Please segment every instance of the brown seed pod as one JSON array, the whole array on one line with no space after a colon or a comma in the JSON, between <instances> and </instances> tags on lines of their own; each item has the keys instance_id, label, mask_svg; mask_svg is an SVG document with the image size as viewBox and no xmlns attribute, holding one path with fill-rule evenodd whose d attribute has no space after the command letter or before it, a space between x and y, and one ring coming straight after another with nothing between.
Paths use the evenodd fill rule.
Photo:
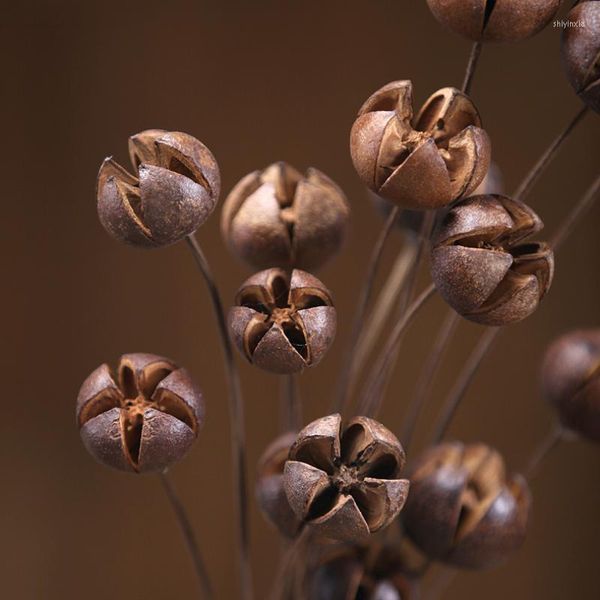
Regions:
<instances>
[{"instance_id":1,"label":"brown seed pod","mask_svg":"<svg viewBox=\"0 0 600 600\"><path fill-rule=\"evenodd\" d=\"M301 522L292 510L287 499L283 485L283 477L284 467L289 455L290 448L296 439L297 433L289 432L280 436L271 443L264 452L259 462L257 472L255 490L258 505L266 519L277 528L280 533L286 537L291 538L295 537L300 530Z\"/></svg>"},{"instance_id":2,"label":"brown seed pod","mask_svg":"<svg viewBox=\"0 0 600 600\"><path fill-rule=\"evenodd\" d=\"M569 82L583 101L596 112L600 112L600 3L596 0L580 2L568 13L567 20L577 25L564 28L561 40L561 52L563 64Z\"/></svg>"},{"instance_id":3,"label":"brown seed pod","mask_svg":"<svg viewBox=\"0 0 600 600\"><path fill-rule=\"evenodd\" d=\"M77 398L76 415L82 441L92 456L101 463L120 470L140 473L161 471L183 458L194 440L203 421L204 404L201 392L195 385L186 370L178 367L171 360L155 355L142 353L124 354L120 359L115 378L107 364L103 364L90 374L82 385Z\"/></svg>"},{"instance_id":4,"label":"brown seed pod","mask_svg":"<svg viewBox=\"0 0 600 600\"><path fill-rule=\"evenodd\" d=\"M398 478L406 459L401 444L391 432L375 420L365 417L355 417L343 429L341 415L336 414L315 420L301 431L290 451L290 455L284 470L284 487L291 507L300 519L311 526L323 537L341 541L358 542L368 540L369 534L385 527L396 517L404 505L409 487L409 481Z\"/></svg>"},{"instance_id":5,"label":"brown seed pod","mask_svg":"<svg viewBox=\"0 0 600 600\"><path fill-rule=\"evenodd\" d=\"M135 174L131 174L109 157L102 162L97 181L97 205L100 221L109 234L120 241L144 248L160 247L175 243L196 230L208 217L215 207L220 191L220 176L218 166L211 152L199 141L186 133L158 130L147 130L129 138L129 152Z\"/></svg>"},{"instance_id":6,"label":"brown seed pod","mask_svg":"<svg viewBox=\"0 0 600 600\"><path fill-rule=\"evenodd\" d=\"M271 267L311 269L319 268L339 250L346 234L349 217L349 206L341 189L329 178L318 170L311 168L303 175L286 163L278 162L261 171L256 171L243 178L231 191L224 204L221 221L222 235L235 254L256 268L263 269Z\"/></svg>"},{"instance_id":7,"label":"brown seed pod","mask_svg":"<svg viewBox=\"0 0 600 600\"><path fill-rule=\"evenodd\" d=\"M534 35L545 27L556 14L561 4L561 0L427 0L430 9L435 17L441 24L460 35L474 41L512 42L522 40Z\"/></svg>"},{"instance_id":8,"label":"brown seed pod","mask_svg":"<svg viewBox=\"0 0 600 600\"><path fill-rule=\"evenodd\" d=\"M408 81L393 81L375 92L362 106L351 130L350 150L355 169L365 185L377 194L406 208L421 210L438 208L471 193L483 179L489 167L491 146L488 136L481 127L481 118L470 98L455 88L445 88L435 92L426 102L413 120L412 82Z\"/></svg>"},{"instance_id":9,"label":"brown seed pod","mask_svg":"<svg viewBox=\"0 0 600 600\"><path fill-rule=\"evenodd\" d=\"M476 569L491 567L500 563L521 546L526 535L531 499L526 481L520 476L507 478L503 459L497 451L483 444L464 445L458 442L439 444L425 452L419 459L412 470L410 494L403 512L403 522L410 538L430 558L460 567Z\"/></svg>"},{"instance_id":10,"label":"brown seed pod","mask_svg":"<svg viewBox=\"0 0 600 600\"><path fill-rule=\"evenodd\" d=\"M543 362L541 374L541 385L543 397L558 410L560 419L565 427L595 442L600 442L600 329L574 331L559 338L548 348Z\"/></svg>"},{"instance_id":11,"label":"brown seed pod","mask_svg":"<svg viewBox=\"0 0 600 600\"><path fill-rule=\"evenodd\" d=\"M334 339L336 328L336 311L332 303L330 292L317 278L301 270L293 270L291 276L281 269L268 269L252 276L238 290L234 305L229 312L229 325L232 337L240 352L253 364L264 370L279 374L290 374L318 364L329 348Z\"/></svg>"},{"instance_id":12,"label":"brown seed pod","mask_svg":"<svg viewBox=\"0 0 600 600\"><path fill-rule=\"evenodd\" d=\"M546 243L525 241L528 237L542 229L543 225L538 216L525 204L499 195L471 197L456 204L447 214L435 237L431 259L432 277L439 292L447 303L466 319L485 325L500 326L520 321L533 312L550 287L554 269L553 252Z\"/></svg>"}]
</instances>

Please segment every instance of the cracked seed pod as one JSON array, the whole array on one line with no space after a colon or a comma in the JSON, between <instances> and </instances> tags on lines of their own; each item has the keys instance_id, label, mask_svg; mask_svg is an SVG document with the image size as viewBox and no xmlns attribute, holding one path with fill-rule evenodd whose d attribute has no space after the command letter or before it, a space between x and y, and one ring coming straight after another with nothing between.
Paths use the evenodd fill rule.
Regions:
<instances>
[{"instance_id":1,"label":"cracked seed pod","mask_svg":"<svg viewBox=\"0 0 600 600\"><path fill-rule=\"evenodd\" d=\"M564 28L561 40L561 52L563 64L567 77L571 85L583 101L596 112L600 112L600 2L594 0L579 3L569 12L567 20L581 24L579 26Z\"/></svg>"},{"instance_id":2,"label":"cracked seed pod","mask_svg":"<svg viewBox=\"0 0 600 600\"><path fill-rule=\"evenodd\" d=\"M110 157L102 162L97 181L97 205L100 221L109 234L119 241L146 248L162 247L179 241L203 224L215 207L220 192L220 176L218 166L211 152L199 141L186 133L157 130L147 130L129 138L129 152L134 174L128 172Z\"/></svg>"},{"instance_id":3,"label":"cracked seed pod","mask_svg":"<svg viewBox=\"0 0 600 600\"><path fill-rule=\"evenodd\" d=\"M291 276L281 269L268 269L251 276L238 290L234 305L229 312L229 325L232 337L239 350L251 363L264 370L279 374L290 374L318 364L332 344L336 329L336 313L329 291L317 278L301 270L293 270Z\"/></svg>"},{"instance_id":4,"label":"cracked seed pod","mask_svg":"<svg viewBox=\"0 0 600 600\"><path fill-rule=\"evenodd\" d=\"M352 546L336 551L329 556L324 557L310 575L308 584L309 592L308 597L314 600L418 600L420 596L418 578L415 574L408 571L400 550L392 546L374 543L366 547Z\"/></svg>"},{"instance_id":5,"label":"cracked seed pod","mask_svg":"<svg viewBox=\"0 0 600 600\"><path fill-rule=\"evenodd\" d=\"M367 540L370 534L388 526L404 506L409 487L408 480L399 478L406 458L401 444L389 430L375 420L365 417L355 417L344 428L339 413L315 420L301 431L290 451L290 455L284 470L284 487L291 507L300 519L311 526L323 537L341 541L358 542Z\"/></svg>"},{"instance_id":6,"label":"cracked seed pod","mask_svg":"<svg viewBox=\"0 0 600 600\"><path fill-rule=\"evenodd\" d=\"M542 30L556 14L561 4L561 0L427 0L430 9L436 19L444 26L456 33L473 41L512 42L522 40L532 36Z\"/></svg>"},{"instance_id":7,"label":"cracked seed pod","mask_svg":"<svg viewBox=\"0 0 600 600\"><path fill-rule=\"evenodd\" d=\"M525 204L499 195L471 197L456 204L448 213L435 237L431 259L432 277L439 292L446 302L464 318L484 325L497 326L518 322L533 313L550 287L554 269L553 251L543 242L525 241L528 237L542 229L543 225L538 216Z\"/></svg>"},{"instance_id":8,"label":"cracked seed pod","mask_svg":"<svg viewBox=\"0 0 600 600\"><path fill-rule=\"evenodd\" d=\"M178 367L170 360L152 354L135 353L124 355L120 358L115 378L108 364L103 364L91 373L83 383L78 395L76 413L80 434L85 447L96 460L108 466L125 471L141 473L161 471L183 458L196 438L203 420L204 404L201 392L195 385L186 370Z\"/></svg>"},{"instance_id":9,"label":"cracked seed pod","mask_svg":"<svg viewBox=\"0 0 600 600\"><path fill-rule=\"evenodd\" d=\"M425 452L415 464L411 477L411 491L403 513L403 522L410 539L429 557L458 567L477 569L492 567L503 561L521 546L525 538L532 499L525 479L518 475L507 478L503 459L497 451L483 444L464 445L458 442L439 444Z\"/></svg>"},{"instance_id":10,"label":"cracked seed pod","mask_svg":"<svg viewBox=\"0 0 600 600\"><path fill-rule=\"evenodd\" d=\"M413 119L412 83L408 81L395 81L376 91L362 106L352 128L350 146L353 163L358 174L366 186L379 195L406 208L420 210L439 208L472 192L483 179L489 167L491 150L489 138L481 126L479 114L469 97L455 88L444 88L436 92L425 102L417 117Z\"/></svg>"},{"instance_id":11,"label":"cracked seed pod","mask_svg":"<svg viewBox=\"0 0 600 600\"><path fill-rule=\"evenodd\" d=\"M310 269L317 269L338 252L346 235L349 217L349 206L341 189L329 178L318 170L310 167L304 176L285 162L278 162L262 171L256 171L246 176L233 188L224 204L221 221L222 234L234 254L259 269L272 267Z\"/></svg>"},{"instance_id":12,"label":"cracked seed pod","mask_svg":"<svg viewBox=\"0 0 600 600\"><path fill-rule=\"evenodd\" d=\"M541 384L543 397L558 410L561 422L567 428L595 442L600 442L600 329L574 331L559 338L548 348L543 362L541 374Z\"/></svg>"},{"instance_id":13,"label":"cracked seed pod","mask_svg":"<svg viewBox=\"0 0 600 600\"><path fill-rule=\"evenodd\" d=\"M283 485L283 475L284 467L289 455L290 448L298 434L294 432L289 432L280 436L271 443L264 452L258 464L255 491L258 505L266 519L285 537L292 538L298 534L301 523L292 510L287 499Z\"/></svg>"}]
</instances>

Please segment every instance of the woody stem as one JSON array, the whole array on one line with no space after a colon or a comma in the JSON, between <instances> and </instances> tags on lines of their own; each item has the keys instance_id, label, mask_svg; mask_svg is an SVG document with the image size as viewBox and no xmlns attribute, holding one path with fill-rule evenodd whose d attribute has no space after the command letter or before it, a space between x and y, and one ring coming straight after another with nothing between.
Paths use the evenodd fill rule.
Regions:
<instances>
[{"instance_id":1,"label":"woody stem","mask_svg":"<svg viewBox=\"0 0 600 600\"><path fill-rule=\"evenodd\" d=\"M281 376L281 415L282 429L284 432L291 431L298 431L302 425L302 408L297 377L294 373Z\"/></svg>"},{"instance_id":2,"label":"woody stem","mask_svg":"<svg viewBox=\"0 0 600 600\"><path fill-rule=\"evenodd\" d=\"M564 438L564 429L559 425L555 425L535 449L530 458L523 472L524 477L530 482L537 473L539 468L543 462L551 452Z\"/></svg>"},{"instance_id":3,"label":"woody stem","mask_svg":"<svg viewBox=\"0 0 600 600\"><path fill-rule=\"evenodd\" d=\"M481 53L483 45L481 41L478 41L473 43L462 87L463 92L468 95L470 92L472 86L473 80L478 63Z\"/></svg>"}]
</instances>

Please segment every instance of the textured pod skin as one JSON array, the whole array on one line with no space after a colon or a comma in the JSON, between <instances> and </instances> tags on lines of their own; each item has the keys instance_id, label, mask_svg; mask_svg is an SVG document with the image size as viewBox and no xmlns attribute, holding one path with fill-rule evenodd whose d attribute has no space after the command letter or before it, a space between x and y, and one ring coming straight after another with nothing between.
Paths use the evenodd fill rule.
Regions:
<instances>
[{"instance_id":1,"label":"textured pod skin","mask_svg":"<svg viewBox=\"0 0 600 600\"><path fill-rule=\"evenodd\" d=\"M434 93L424 104L417 116L413 118L412 82L408 81L394 81L377 90L362 106L352 128L350 139L350 149L354 166L363 183L378 195L406 208L416 210L437 209L473 192L484 178L490 164L491 146L488 136L482 128L479 113L470 98L455 88L444 88Z\"/></svg>"},{"instance_id":2,"label":"textured pod skin","mask_svg":"<svg viewBox=\"0 0 600 600\"><path fill-rule=\"evenodd\" d=\"M129 138L129 152L134 171L134 175L128 172L110 157L102 163L97 180L97 208L101 223L111 236L120 241L143 248L163 247L174 243L197 230L214 210L220 191L220 176L218 166L213 155L200 141L185 133L159 130L147 130Z\"/></svg>"},{"instance_id":3,"label":"textured pod skin","mask_svg":"<svg viewBox=\"0 0 600 600\"><path fill-rule=\"evenodd\" d=\"M543 397L558 410L560 419L564 426L590 440L596 442L600 442L600 329L574 331L559 338L548 348L543 361L541 373L541 386Z\"/></svg>"},{"instance_id":4,"label":"textured pod skin","mask_svg":"<svg viewBox=\"0 0 600 600\"><path fill-rule=\"evenodd\" d=\"M355 417L343 428L341 415L335 414L317 420L306 426L299 434L292 448L284 470L284 487L289 503L298 518L312 527L323 537L340 541L357 542L368 540L370 534L387 526L400 512L408 495L409 482L399 476L405 461L405 456L401 444L393 434L378 422L366 417Z\"/></svg>"},{"instance_id":5,"label":"textured pod skin","mask_svg":"<svg viewBox=\"0 0 600 600\"><path fill-rule=\"evenodd\" d=\"M254 267L260 269L279 267L287 269L297 268L307 270L317 269L338 252L347 232L350 210L344 194L332 180L316 169L311 168L303 175L286 163L278 162L261 171L257 171L246 176L231 191L224 204L221 221L222 234L233 253Z\"/></svg>"},{"instance_id":6,"label":"textured pod skin","mask_svg":"<svg viewBox=\"0 0 600 600\"><path fill-rule=\"evenodd\" d=\"M583 24L573 27L566 27L562 33L561 46L561 53L563 64L568 80L576 92L585 103L596 112L600 112L600 3L596 0L588 0L578 4L569 12L567 20Z\"/></svg>"},{"instance_id":7,"label":"textured pod skin","mask_svg":"<svg viewBox=\"0 0 600 600\"><path fill-rule=\"evenodd\" d=\"M239 350L251 363L264 370L278 374L290 374L318 364L332 344L336 329L336 311L333 305L330 292L317 278L301 270L293 270L291 275L280 269L268 269L251 276L238 290L234 306L229 310L228 320L232 338Z\"/></svg>"},{"instance_id":8,"label":"textured pod skin","mask_svg":"<svg viewBox=\"0 0 600 600\"><path fill-rule=\"evenodd\" d=\"M403 513L403 520L407 533L417 546L430 558L463 568L479 569L492 567L500 563L521 546L525 538L530 510L531 499L527 484L521 476L506 477L503 459L494 449L482 444L465 445L454 442L438 445L425 452L415 464L411 478L411 491Z\"/></svg>"},{"instance_id":9,"label":"textured pod skin","mask_svg":"<svg viewBox=\"0 0 600 600\"><path fill-rule=\"evenodd\" d=\"M141 473L161 471L183 458L196 438L204 417L204 402L201 392L191 379L186 370L178 367L171 360L155 355L142 353L124 354L120 359L115 377L107 364L101 365L86 378L82 385L77 398L76 417L83 443L92 456L101 463L120 470Z\"/></svg>"},{"instance_id":10,"label":"textured pod skin","mask_svg":"<svg viewBox=\"0 0 600 600\"><path fill-rule=\"evenodd\" d=\"M301 522L292 510L287 499L283 485L283 475L284 467L289 455L290 448L296 439L297 433L289 432L274 440L265 450L259 462L257 472L255 490L258 505L266 519L277 528L280 533L286 537L291 538L295 537L300 530Z\"/></svg>"},{"instance_id":11,"label":"textured pod skin","mask_svg":"<svg viewBox=\"0 0 600 600\"><path fill-rule=\"evenodd\" d=\"M446 302L466 319L489 326L500 326L518 322L533 313L551 285L554 269L553 251L544 243L526 241L528 237L542 229L543 225L538 216L524 204L499 195L473 196L458 203L448 212L436 234L431 257L431 272L436 287Z\"/></svg>"},{"instance_id":12,"label":"textured pod skin","mask_svg":"<svg viewBox=\"0 0 600 600\"><path fill-rule=\"evenodd\" d=\"M511 42L523 40L534 35L544 28L556 14L560 6L561 0L427 0L430 10L438 21L443 25L454 32L473 41Z\"/></svg>"}]
</instances>

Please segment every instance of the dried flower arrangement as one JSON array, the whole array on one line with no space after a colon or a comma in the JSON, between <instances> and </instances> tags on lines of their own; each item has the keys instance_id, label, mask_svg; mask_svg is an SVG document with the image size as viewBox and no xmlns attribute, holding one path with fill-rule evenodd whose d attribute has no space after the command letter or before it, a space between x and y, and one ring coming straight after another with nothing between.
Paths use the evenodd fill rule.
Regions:
<instances>
[{"instance_id":1,"label":"dried flower arrangement","mask_svg":"<svg viewBox=\"0 0 600 600\"><path fill-rule=\"evenodd\" d=\"M474 42L462 89L447 87L433 93L414 116L411 81L393 81L373 93L361 107L350 133L350 152L357 174L387 215L361 288L339 385L325 416L303 425L295 375L318 364L331 346L338 324L331 291L311 273L336 255L345 237L350 211L345 195L332 179L312 167L303 174L282 161L243 177L224 201L220 224L224 240L233 253L258 271L241 285L227 314L214 278L195 233L215 209L220 193L220 168L209 149L189 134L152 129L129 138L132 173L108 157L102 164L97 181L98 215L103 226L115 239L138 247L158 248L186 240L207 286L223 347L229 392L240 598L253 598L248 522L249 487L246 478L244 405L233 347L255 367L279 376L285 384L286 428L265 451L259 463L255 488L257 505L287 543L272 588L271 598L333 600L403 600L434 596L421 582L434 561L459 569L487 569L505 561L524 541L533 500L528 486L546 455L561 441L581 437L600 443L600 329L576 331L559 338L548 350L542 366L542 395L558 413L557 424L519 474L508 474L502 454L486 444L445 440L446 432L477 369L504 326L521 321L534 312L552 285L555 253L600 193L600 176L596 178L548 243L530 239L544 228L540 217L523 201L568 136L590 111L600 112L600 1L577 1L568 17L587 26L566 29L561 40L566 75L584 105L528 173L513 197L500 194L496 167L491 163L491 143L469 92L484 43L523 40L544 28L558 11L561 0L426 0L437 21ZM100 462L122 471L157 474L176 514L198 576L202 598L215 596L185 510L166 472L187 453L204 420L204 398L187 371L166 358L148 353L123 354L115 371L103 363L83 382L77 401L77 421L85 448ZM404 422L394 432L377 420L403 334L423 306L438 292L450 307L425 363ZM430 387L461 317L484 326L480 340L443 405L430 444L407 459L416 423L429 397ZM361 391L355 374L363 367L367 344L362 334L385 244L394 226L414 230L419 242L405 253L400 276L387 280L395 299L369 318L390 324L369 329L385 336ZM432 284L416 294L416 274L429 255Z\"/></svg>"}]
</instances>

